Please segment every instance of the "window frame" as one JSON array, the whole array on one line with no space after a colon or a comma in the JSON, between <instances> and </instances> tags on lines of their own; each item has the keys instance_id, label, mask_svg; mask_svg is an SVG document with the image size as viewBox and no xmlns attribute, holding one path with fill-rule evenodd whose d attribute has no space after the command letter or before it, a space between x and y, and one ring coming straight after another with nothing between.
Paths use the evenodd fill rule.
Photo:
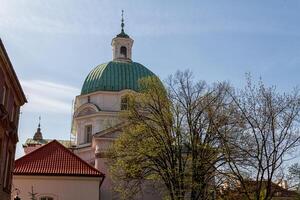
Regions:
<instances>
[{"instance_id":1,"label":"window frame","mask_svg":"<svg viewBox=\"0 0 300 200\"><path fill-rule=\"evenodd\" d=\"M121 97L120 109L124 111L128 110L129 106L129 100L128 95L125 95Z\"/></svg>"},{"instance_id":2,"label":"window frame","mask_svg":"<svg viewBox=\"0 0 300 200\"><path fill-rule=\"evenodd\" d=\"M43 196L38 198L40 199L38 200L54 200L54 197L48 196Z\"/></svg>"},{"instance_id":3,"label":"window frame","mask_svg":"<svg viewBox=\"0 0 300 200\"><path fill-rule=\"evenodd\" d=\"M7 90L8 90L6 85L4 83L3 88L3 94L1 102L1 104L5 106L6 102L7 94Z\"/></svg>"},{"instance_id":4,"label":"window frame","mask_svg":"<svg viewBox=\"0 0 300 200\"><path fill-rule=\"evenodd\" d=\"M2 156L3 152L3 148L4 150L3 145L3 139L4 138L0 137L0 163L3 163L3 160L1 160L5 158ZM2 172L2 165L0 164L0 177L2 180L2 175L1 170ZM5 166L6 165L3 166L4 168Z\"/></svg>"},{"instance_id":5,"label":"window frame","mask_svg":"<svg viewBox=\"0 0 300 200\"><path fill-rule=\"evenodd\" d=\"M4 190L10 191L11 187L12 170L12 165L13 155L11 150L10 149L6 151L5 164L4 168L3 181L3 186Z\"/></svg>"},{"instance_id":6,"label":"window frame","mask_svg":"<svg viewBox=\"0 0 300 200\"><path fill-rule=\"evenodd\" d=\"M127 47L125 46L121 46L120 49L120 55L124 56L124 58L127 58Z\"/></svg>"},{"instance_id":7,"label":"window frame","mask_svg":"<svg viewBox=\"0 0 300 200\"><path fill-rule=\"evenodd\" d=\"M93 142L92 141L92 132L93 128L92 124L87 124L89 125L85 125L84 130L84 142L85 144Z\"/></svg>"},{"instance_id":8,"label":"window frame","mask_svg":"<svg viewBox=\"0 0 300 200\"><path fill-rule=\"evenodd\" d=\"M14 122L16 111L16 105L17 104L13 103L11 111L10 121L13 122Z\"/></svg>"}]
</instances>

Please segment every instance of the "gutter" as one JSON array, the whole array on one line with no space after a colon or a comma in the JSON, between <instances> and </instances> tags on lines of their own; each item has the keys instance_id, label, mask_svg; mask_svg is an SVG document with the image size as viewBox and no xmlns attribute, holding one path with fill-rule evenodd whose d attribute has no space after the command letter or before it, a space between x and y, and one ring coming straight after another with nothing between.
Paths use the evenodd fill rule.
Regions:
<instances>
[{"instance_id":1,"label":"gutter","mask_svg":"<svg viewBox=\"0 0 300 200\"><path fill-rule=\"evenodd\" d=\"M101 180L99 184L99 200L101 200L101 188L103 181L104 183L105 176L103 173L103 177L102 175Z\"/></svg>"}]
</instances>

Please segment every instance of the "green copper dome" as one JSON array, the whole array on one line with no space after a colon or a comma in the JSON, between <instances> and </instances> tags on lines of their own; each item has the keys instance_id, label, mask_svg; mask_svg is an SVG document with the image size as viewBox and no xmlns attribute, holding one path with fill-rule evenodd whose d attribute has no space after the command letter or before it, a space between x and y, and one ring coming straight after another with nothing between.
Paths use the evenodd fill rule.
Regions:
<instances>
[{"instance_id":1,"label":"green copper dome","mask_svg":"<svg viewBox=\"0 0 300 200\"><path fill-rule=\"evenodd\" d=\"M139 79L150 76L155 76L155 74L141 64L134 62L125 62L111 61L107 63L101 64L96 67L90 72L86 78L81 91L81 95L82 95L98 91L120 91L126 89L130 89L138 92L139 88L138 83Z\"/></svg>"}]
</instances>

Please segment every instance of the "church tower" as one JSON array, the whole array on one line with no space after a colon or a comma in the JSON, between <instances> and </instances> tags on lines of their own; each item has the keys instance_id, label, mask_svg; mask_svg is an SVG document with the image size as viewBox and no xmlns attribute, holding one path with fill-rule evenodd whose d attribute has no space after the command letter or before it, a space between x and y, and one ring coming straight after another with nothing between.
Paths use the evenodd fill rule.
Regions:
<instances>
[{"instance_id":1,"label":"church tower","mask_svg":"<svg viewBox=\"0 0 300 200\"><path fill-rule=\"evenodd\" d=\"M130 93L135 92L139 92L139 79L156 75L143 65L133 61L132 50L134 40L127 35L124 30L124 16L122 10L121 27L121 32L114 37L111 42L112 48L112 60L108 62L99 65L92 69L85 79L81 91L80 95L76 96L74 107L74 113L72 123L72 131L76 138L76 147L73 152L90 164L94 166L106 175L106 177L101 188L101 199L109 200L115 197L112 188L112 184L107 163L107 151L112 142L118 138L122 131L124 124L120 118L120 113L127 108L126 96Z\"/></svg>"},{"instance_id":2,"label":"church tower","mask_svg":"<svg viewBox=\"0 0 300 200\"><path fill-rule=\"evenodd\" d=\"M27 154L33 151L47 143L49 141L44 140L43 137L41 130L41 118L39 115L39 121L37 129L33 136L33 138L28 138L25 143L26 144L23 144L24 153Z\"/></svg>"},{"instance_id":3,"label":"church tower","mask_svg":"<svg viewBox=\"0 0 300 200\"><path fill-rule=\"evenodd\" d=\"M41 131L41 116L39 116L39 121L37 129L32 138L28 138L24 144L23 145L24 153L27 154L39 148L44 145L49 143L50 142L54 140L52 139L45 139ZM72 144L70 140L56 140L60 143L67 148L71 148L72 146Z\"/></svg>"}]
</instances>

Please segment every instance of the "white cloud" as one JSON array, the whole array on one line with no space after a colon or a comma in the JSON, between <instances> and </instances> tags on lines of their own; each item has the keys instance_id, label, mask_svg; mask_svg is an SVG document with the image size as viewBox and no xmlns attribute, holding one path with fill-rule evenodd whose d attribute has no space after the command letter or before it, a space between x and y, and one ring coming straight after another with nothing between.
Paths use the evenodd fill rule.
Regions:
<instances>
[{"instance_id":1,"label":"white cloud","mask_svg":"<svg viewBox=\"0 0 300 200\"><path fill-rule=\"evenodd\" d=\"M257 6L258 11L267 11L265 12L254 12L245 4L237 4L233 7L229 4L224 2L219 5L202 3L192 8L191 5L184 6L179 10L187 9L187 12L176 12L181 4L176 3L166 10L163 5L149 4L153 7L146 8L145 4L134 1L128 1L91 0L86 3L86 1L74 0L54 0L50 1L30 0L1 0L0 13L0 27L2 34L11 35L20 32L30 32L42 34L48 33L53 34L89 34L101 36L110 36L119 30L120 14L120 10L125 8L126 12L125 18L126 22L125 30L136 35L152 36L155 35L168 35L172 34L181 35L215 32L254 33L299 36L298 30L281 20L280 16L287 16L287 8L278 10L276 13L268 7L260 10L261 6Z\"/></svg>"},{"instance_id":2,"label":"white cloud","mask_svg":"<svg viewBox=\"0 0 300 200\"><path fill-rule=\"evenodd\" d=\"M58 113L62 113L67 114L71 112L72 102L75 96L79 94L79 89L69 86L63 84L59 84L51 82L39 80L22 80L21 83L25 93L27 97L28 103L24 105L23 112L37 112L41 113L45 112Z\"/></svg>"},{"instance_id":3,"label":"white cloud","mask_svg":"<svg viewBox=\"0 0 300 200\"><path fill-rule=\"evenodd\" d=\"M100 17L95 16L90 13L96 13L98 7L103 4L96 1L92 2L91 1L87 7L85 2L68 0L63 2L58 0L52 1L51 2L34 0L29 2L26 0L4 0L0 7L0 28L13 32L19 30L23 32L25 31L43 33L68 34L80 34L84 33L101 35L105 34L109 34L111 30L108 28L104 29L104 27L109 27L109 21L107 15L111 13L108 11L103 10L99 13ZM101 29L97 28L101 25Z\"/></svg>"}]
</instances>

